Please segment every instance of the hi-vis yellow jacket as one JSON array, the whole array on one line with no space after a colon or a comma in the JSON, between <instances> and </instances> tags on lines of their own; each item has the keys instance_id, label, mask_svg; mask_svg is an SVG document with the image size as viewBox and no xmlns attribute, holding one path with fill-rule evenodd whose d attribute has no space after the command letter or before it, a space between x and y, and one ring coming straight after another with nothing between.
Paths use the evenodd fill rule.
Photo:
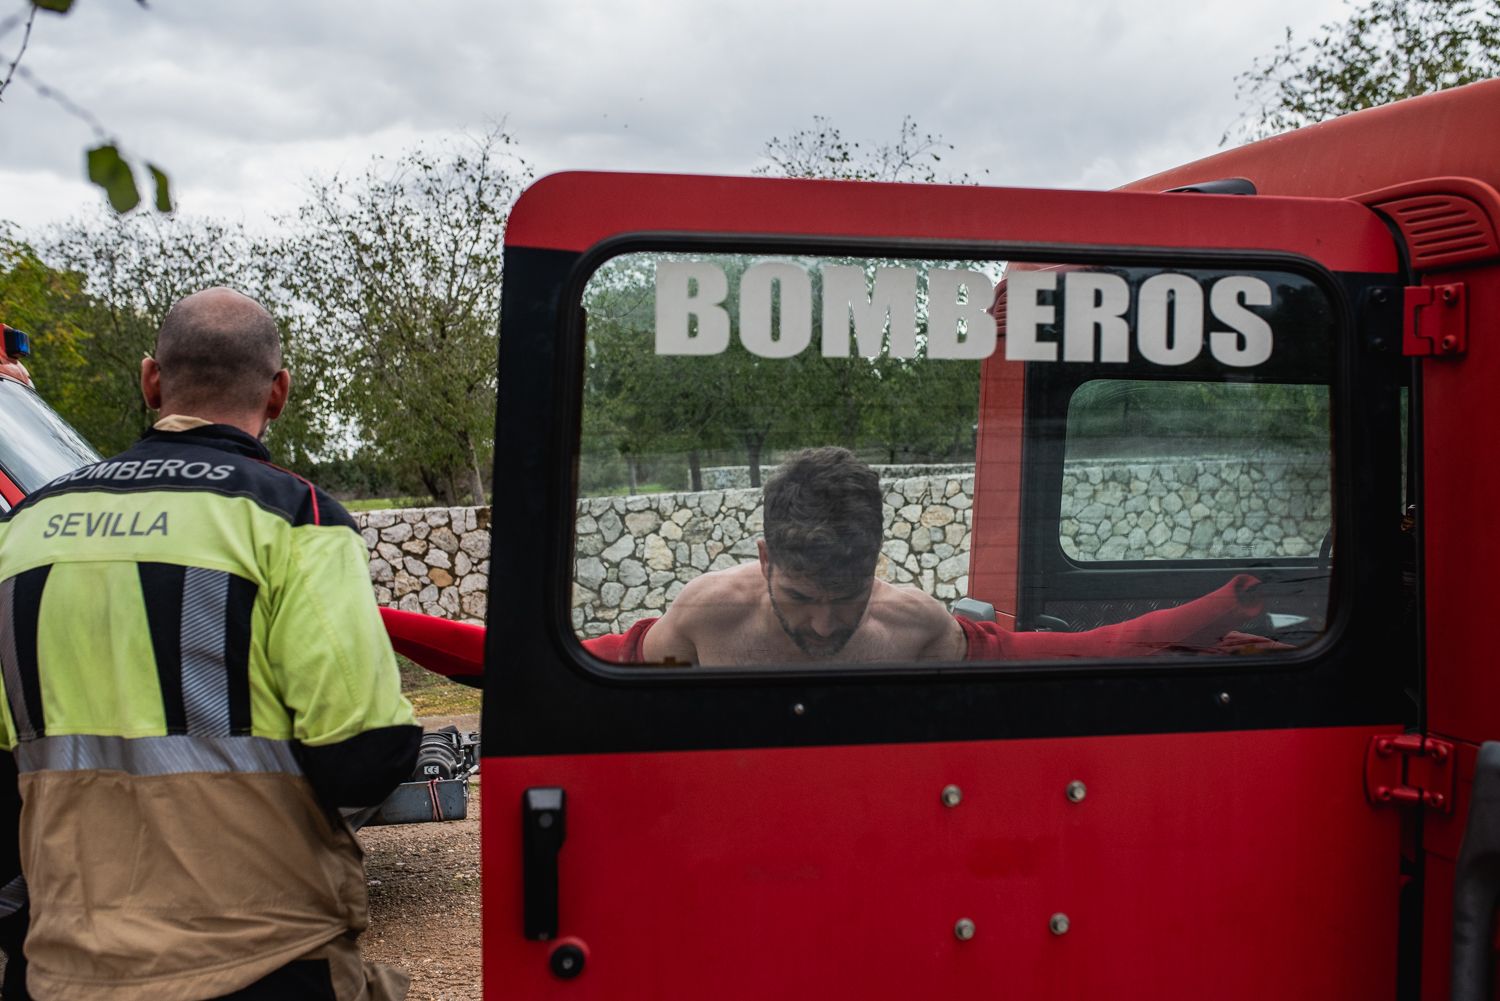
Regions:
<instances>
[{"instance_id":1,"label":"hi-vis yellow jacket","mask_svg":"<svg viewBox=\"0 0 1500 1001\"><path fill-rule=\"evenodd\" d=\"M365 927L367 906L361 851L334 808L375 804L411 773L419 738L373 598L365 546L346 512L313 485L269 464L260 442L231 427L211 425L186 431L150 431L130 451L54 480L0 520L0 746L15 753L22 799L21 860L32 909L29 985L37 998L198 999L232 992L333 939Z\"/></svg>"}]
</instances>

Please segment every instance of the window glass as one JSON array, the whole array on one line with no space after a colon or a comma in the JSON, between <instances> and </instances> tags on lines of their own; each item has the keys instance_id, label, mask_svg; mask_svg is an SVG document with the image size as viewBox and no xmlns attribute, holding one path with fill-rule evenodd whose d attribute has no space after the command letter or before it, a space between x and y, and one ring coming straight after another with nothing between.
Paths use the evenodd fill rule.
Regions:
<instances>
[{"instance_id":1,"label":"window glass","mask_svg":"<svg viewBox=\"0 0 1500 1001\"><path fill-rule=\"evenodd\" d=\"M1077 388L1069 405L1058 540L1067 557L1080 561L1176 560L1315 557L1331 526L1331 446L1328 386L1266 383L1219 383L1097 379Z\"/></svg>"},{"instance_id":2,"label":"window glass","mask_svg":"<svg viewBox=\"0 0 1500 1001\"><path fill-rule=\"evenodd\" d=\"M31 389L11 380L0 378L0 465L23 491L29 493L59 476L100 459L96 451Z\"/></svg>"},{"instance_id":3,"label":"window glass","mask_svg":"<svg viewBox=\"0 0 1500 1001\"><path fill-rule=\"evenodd\" d=\"M1329 411L1334 311L1314 281L1264 269L1013 264L1000 261L646 251L609 259L587 280L571 626L589 651L606 662L673 667L835 669L864 665L1275 653L1316 638L1327 596L1332 471ZM1172 572L1189 560L1202 572Z\"/></svg>"}]
</instances>

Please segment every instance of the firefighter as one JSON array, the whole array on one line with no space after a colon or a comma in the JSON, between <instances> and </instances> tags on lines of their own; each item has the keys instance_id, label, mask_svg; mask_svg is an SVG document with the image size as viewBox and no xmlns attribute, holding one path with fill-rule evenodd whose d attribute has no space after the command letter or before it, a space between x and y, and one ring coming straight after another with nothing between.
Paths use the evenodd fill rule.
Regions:
<instances>
[{"instance_id":1,"label":"firefighter","mask_svg":"<svg viewBox=\"0 0 1500 1001\"><path fill-rule=\"evenodd\" d=\"M411 773L420 737L373 600L365 547L348 514L321 489L271 464L260 438L285 405L290 385L273 319L256 302L227 288L191 294L170 310L140 373L145 402L163 417L127 452L61 477L26 499L0 521L0 739L19 771L21 862L31 902L28 985L40 999L395 998L405 995L405 975L361 961L355 939L368 920L361 850L337 809L375 805Z\"/></svg>"}]
</instances>

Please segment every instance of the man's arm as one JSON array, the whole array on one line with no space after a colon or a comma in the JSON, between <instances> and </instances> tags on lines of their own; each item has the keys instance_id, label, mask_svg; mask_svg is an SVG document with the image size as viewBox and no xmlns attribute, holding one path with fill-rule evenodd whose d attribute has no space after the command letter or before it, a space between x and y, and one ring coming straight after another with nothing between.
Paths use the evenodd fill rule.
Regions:
<instances>
[{"instance_id":1,"label":"man's arm","mask_svg":"<svg viewBox=\"0 0 1500 1001\"><path fill-rule=\"evenodd\" d=\"M29 904L25 882L21 874L19 851L19 824L22 805L18 788L18 773L14 755L16 742L8 707L0 707L0 774L0 950L5 954L6 966L0 986L0 997L26 998L25 977L27 964L22 948L29 924ZM5 702L4 690L0 687L0 704Z\"/></svg>"},{"instance_id":2,"label":"man's arm","mask_svg":"<svg viewBox=\"0 0 1500 1001\"><path fill-rule=\"evenodd\" d=\"M705 578L700 577L686 585L666 611L646 632L641 645L642 659L647 663L675 663L685 665L696 665L699 661L697 646L692 638L697 617L696 611L697 583Z\"/></svg>"},{"instance_id":3,"label":"man's arm","mask_svg":"<svg viewBox=\"0 0 1500 1001\"><path fill-rule=\"evenodd\" d=\"M917 654L918 659L933 660L960 661L966 658L968 645L964 631L956 619L941 602L921 591L901 589L926 600L920 603L920 627L928 638Z\"/></svg>"},{"instance_id":4,"label":"man's arm","mask_svg":"<svg viewBox=\"0 0 1500 1001\"><path fill-rule=\"evenodd\" d=\"M992 622L965 622L964 628L969 660L1138 657L1152 655L1175 649L1196 652L1228 652L1262 643L1264 649L1285 648L1232 630L1261 613L1264 604L1258 595L1259 580L1243 573L1214 591L1173 608L1155 611L1121 622L1078 633L1011 632Z\"/></svg>"},{"instance_id":5,"label":"man's arm","mask_svg":"<svg viewBox=\"0 0 1500 1001\"><path fill-rule=\"evenodd\" d=\"M294 737L304 771L320 798L330 806L351 807L377 805L401 782L411 777L421 736L408 701L403 696L392 649L375 604L368 577L368 555L360 536L343 524L304 525L291 529L290 554L273 613L268 653L284 702L293 714Z\"/></svg>"}]
</instances>

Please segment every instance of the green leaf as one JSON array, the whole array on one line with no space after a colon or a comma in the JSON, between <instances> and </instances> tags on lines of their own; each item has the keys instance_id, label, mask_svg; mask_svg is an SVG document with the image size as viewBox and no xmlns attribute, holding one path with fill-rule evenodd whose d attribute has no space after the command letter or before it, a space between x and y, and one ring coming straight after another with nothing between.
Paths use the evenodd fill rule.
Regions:
<instances>
[{"instance_id":1,"label":"green leaf","mask_svg":"<svg viewBox=\"0 0 1500 1001\"><path fill-rule=\"evenodd\" d=\"M140 203L140 195L132 172L113 144L106 144L87 151L87 170L89 179L105 190L111 205L117 213L124 214Z\"/></svg>"},{"instance_id":2,"label":"green leaf","mask_svg":"<svg viewBox=\"0 0 1500 1001\"><path fill-rule=\"evenodd\" d=\"M174 209L170 194L168 176L161 170L154 165L148 163L147 167L152 177L155 187L155 207L160 213L171 213Z\"/></svg>"},{"instance_id":3,"label":"green leaf","mask_svg":"<svg viewBox=\"0 0 1500 1001\"><path fill-rule=\"evenodd\" d=\"M59 13L68 13L73 4L74 0L32 0L34 6L41 9Z\"/></svg>"}]
</instances>

